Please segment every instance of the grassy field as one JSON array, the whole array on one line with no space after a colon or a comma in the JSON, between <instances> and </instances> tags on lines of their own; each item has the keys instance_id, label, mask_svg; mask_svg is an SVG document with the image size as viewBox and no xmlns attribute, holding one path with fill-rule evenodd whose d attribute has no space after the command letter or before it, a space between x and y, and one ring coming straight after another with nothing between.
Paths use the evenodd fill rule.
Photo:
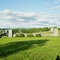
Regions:
<instances>
[{"instance_id":1,"label":"grassy field","mask_svg":"<svg viewBox=\"0 0 60 60\"><path fill-rule=\"evenodd\" d=\"M56 56L59 55L60 55L60 37L28 37L24 38L26 37L22 38L20 38L14 37L16 38L11 38L3 37L5 38L0 38L0 60L55 60Z\"/></svg>"}]
</instances>

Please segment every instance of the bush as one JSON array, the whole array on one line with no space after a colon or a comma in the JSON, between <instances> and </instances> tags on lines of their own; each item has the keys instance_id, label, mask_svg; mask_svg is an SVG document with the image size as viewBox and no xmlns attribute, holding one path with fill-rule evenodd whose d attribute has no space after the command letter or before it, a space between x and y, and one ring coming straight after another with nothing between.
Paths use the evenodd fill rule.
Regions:
<instances>
[{"instance_id":1,"label":"bush","mask_svg":"<svg viewBox=\"0 0 60 60\"><path fill-rule=\"evenodd\" d=\"M22 33L16 33L16 37L24 37L26 36Z\"/></svg>"},{"instance_id":2,"label":"bush","mask_svg":"<svg viewBox=\"0 0 60 60\"><path fill-rule=\"evenodd\" d=\"M28 34L27 37L34 37L34 35L32 34Z\"/></svg>"},{"instance_id":3,"label":"bush","mask_svg":"<svg viewBox=\"0 0 60 60\"><path fill-rule=\"evenodd\" d=\"M36 37L41 37L41 34L36 34Z\"/></svg>"}]
</instances>

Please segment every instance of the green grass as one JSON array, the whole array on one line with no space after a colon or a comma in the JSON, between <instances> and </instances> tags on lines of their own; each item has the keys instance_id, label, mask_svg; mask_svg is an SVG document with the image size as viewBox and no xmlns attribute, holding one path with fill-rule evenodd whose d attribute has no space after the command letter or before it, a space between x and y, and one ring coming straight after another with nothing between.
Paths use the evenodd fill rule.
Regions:
<instances>
[{"instance_id":1,"label":"green grass","mask_svg":"<svg viewBox=\"0 0 60 60\"><path fill-rule=\"evenodd\" d=\"M60 55L60 37L28 37L20 38L14 37L16 38L12 38L2 37L4 38L0 38L0 60L55 60L56 56L59 55Z\"/></svg>"}]
</instances>

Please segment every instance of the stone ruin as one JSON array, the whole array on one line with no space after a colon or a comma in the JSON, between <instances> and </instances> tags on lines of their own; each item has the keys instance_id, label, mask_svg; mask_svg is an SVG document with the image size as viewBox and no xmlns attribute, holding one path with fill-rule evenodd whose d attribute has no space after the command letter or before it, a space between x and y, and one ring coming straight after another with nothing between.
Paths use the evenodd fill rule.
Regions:
<instances>
[{"instance_id":1,"label":"stone ruin","mask_svg":"<svg viewBox=\"0 0 60 60\"><path fill-rule=\"evenodd\" d=\"M58 28L54 28L52 26L50 30L51 34L47 35L49 34L45 35L41 33L42 36L58 36ZM9 29L8 32L8 37L13 37L13 34L12 29ZM27 34L28 33L24 34L27 38ZM33 33L34 37L36 33Z\"/></svg>"}]
</instances>

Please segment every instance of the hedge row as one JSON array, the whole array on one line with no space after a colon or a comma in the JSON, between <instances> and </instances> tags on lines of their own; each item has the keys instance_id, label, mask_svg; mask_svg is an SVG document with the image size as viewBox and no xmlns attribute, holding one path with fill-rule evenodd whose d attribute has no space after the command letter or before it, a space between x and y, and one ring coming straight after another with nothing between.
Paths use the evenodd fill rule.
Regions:
<instances>
[{"instance_id":1,"label":"hedge row","mask_svg":"<svg viewBox=\"0 0 60 60\"><path fill-rule=\"evenodd\" d=\"M22 33L16 33L16 37L24 37L26 36ZM34 37L34 35L32 34L28 34L27 37ZM41 34L36 34L35 38L36 37L41 37Z\"/></svg>"},{"instance_id":2,"label":"hedge row","mask_svg":"<svg viewBox=\"0 0 60 60\"><path fill-rule=\"evenodd\" d=\"M25 37L25 35L21 33L16 33L16 37Z\"/></svg>"}]
</instances>

